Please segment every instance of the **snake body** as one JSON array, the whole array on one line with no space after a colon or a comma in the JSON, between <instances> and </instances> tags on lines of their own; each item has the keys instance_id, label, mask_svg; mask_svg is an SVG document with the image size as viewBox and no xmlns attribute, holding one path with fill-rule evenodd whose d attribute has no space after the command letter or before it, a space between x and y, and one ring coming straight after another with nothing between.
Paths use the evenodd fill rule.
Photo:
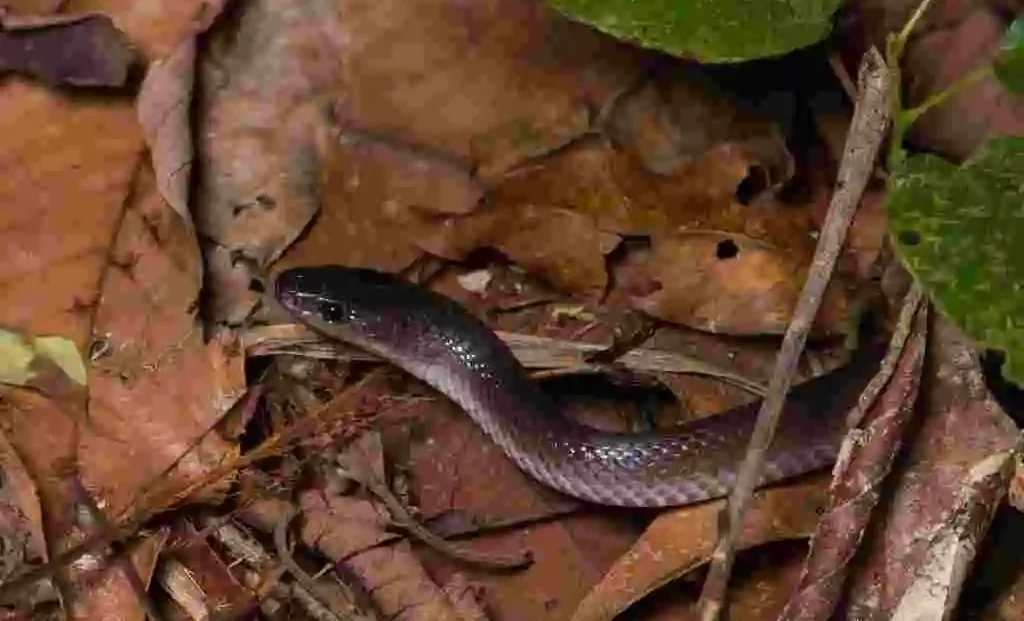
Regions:
<instances>
[{"instance_id":1,"label":"snake body","mask_svg":"<svg viewBox=\"0 0 1024 621\"><path fill-rule=\"evenodd\" d=\"M467 412L481 429L523 470L538 481L569 495L598 504L639 507L684 505L728 495L756 420L757 402L689 423L673 431L635 434L603 432L562 417L550 398L532 381L506 345L484 323L450 299L396 277L371 270L334 266L316 266L288 269L275 279L275 297L293 316L316 331L372 352L435 388ZM823 468L834 462L844 430L844 413L873 371L873 365L856 360L845 369L801 384L790 392L773 444L767 453L761 486Z\"/></svg>"}]
</instances>

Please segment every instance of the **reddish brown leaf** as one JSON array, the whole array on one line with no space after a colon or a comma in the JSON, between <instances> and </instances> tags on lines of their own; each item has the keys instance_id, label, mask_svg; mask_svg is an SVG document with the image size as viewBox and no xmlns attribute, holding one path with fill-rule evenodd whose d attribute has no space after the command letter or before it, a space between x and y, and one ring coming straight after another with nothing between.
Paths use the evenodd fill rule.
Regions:
<instances>
[{"instance_id":1,"label":"reddish brown leaf","mask_svg":"<svg viewBox=\"0 0 1024 621\"><path fill-rule=\"evenodd\" d=\"M573 614L573 621L609 621L649 593L708 561L717 542L719 514L725 505L723 500L674 510L661 514L627 553L623 555L588 594ZM818 512L827 502L829 477L823 473L789 486L766 489L755 495L737 545L742 549L778 540L803 538L812 534L818 519Z\"/></svg>"},{"instance_id":2,"label":"reddish brown leaf","mask_svg":"<svg viewBox=\"0 0 1024 621\"><path fill-rule=\"evenodd\" d=\"M3 478L3 485L0 489L0 538L3 542L3 549L0 558L0 576L7 577L17 570L23 569L26 564L47 560L47 549L43 526L43 518L36 486L13 446L7 439L5 434L0 434L0 468Z\"/></svg>"},{"instance_id":3,"label":"reddish brown leaf","mask_svg":"<svg viewBox=\"0 0 1024 621\"><path fill-rule=\"evenodd\" d=\"M618 245L620 238L616 235L600 231L591 218L569 210L530 205L513 208L488 209L459 219L448 219L426 229L425 236L418 241L419 245L434 254L447 258L460 259L476 248L488 246L499 250L515 262L560 288L583 297L596 298L603 294L607 281L604 257Z\"/></svg>"},{"instance_id":4,"label":"reddish brown leaf","mask_svg":"<svg viewBox=\"0 0 1024 621\"><path fill-rule=\"evenodd\" d=\"M1019 431L988 393L972 350L958 329L938 315L931 330L922 393L922 427L909 444L899 469L895 471L899 486L867 534L858 571L851 578L848 594L840 613L864 619L887 618L910 612L941 617L955 604L964 576L996 507L1006 491L1019 441Z\"/></svg>"},{"instance_id":5,"label":"reddish brown leaf","mask_svg":"<svg viewBox=\"0 0 1024 621\"><path fill-rule=\"evenodd\" d=\"M580 505L527 477L464 414L440 401L408 400L387 413L388 426L384 437L395 454L409 436L409 464L411 492L424 516L435 531L458 532L464 537L460 543L477 551L506 556L525 549L532 553L535 561L527 570L503 574L470 570L424 548L424 561L434 579L444 583L456 572L464 572L483 588L483 598L496 619L565 620L589 587L628 546L639 531L639 526L598 511L551 520Z\"/></svg>"},{"instance_id":6,"label":"reddish brown leaf","mask_svg":"<svg viewBox=\"0 0 1024 621\"><path fill-rule=\"evenodd\" d=\"M157 194L152 175L141 170L134 201L127 205L112 252L113 263L104 280L100 306L95 312L94 331L103 336L104 348L90 370L89 425L83 426L78 461L83 483L113 516L127 508L141 490L167 474L172 465L182 486L207 473L234 450L230 444L208 432L243 392L244 380L241 354L227 337L205 340L197 319L200 261L193 232Z\"/></svg>"},{"instance_id":7,"label":"reddish brown leaf","mask_svg":"<svg viewBox=\"0 0 1024 621\"><path fill-rule=\"evenodd\" d=\"M818 525L797 591L787 606L782 618L809 620L827 619L838 604L849 568L872 515L881 497L883 487L902 442L903 435L915 410L927 335L928 305L913 301L913 328L896 364L891 378L857 427L846 437L834 469L828 505ZM913 299L921 300L916 292Z\"/></svg>"},{"instance_id":8,"label":"reddish brown leaf","mask_svg":"<svg viewBox=\"0 0 1024 621\"><path fill-rule=\"evenodd\" d=\"M656 238L652 255L646 266L647 272L659 287L652 293L635 296L634 305L652 315L709 332L738 335L779 334L785 331L806 277L807 264L776 248L741 236L715 232L696 232ZM817 322L818 330L823 333L846 332L850 303L839 281L833 282L825 297Z\"/></svg>"},{"instance_id":9,"label":"reddish brown leaf","mask_svg":"<svg viewBox=\"0 0 1024 621\"><path fill-rule=\"evenodd\" d=\"M163 529L155 533L147 534L127 547L128 562L90 555L80 564L76 583L82 595L72 601L69 613L69 618L86 620L99 619L122 619L126 621L144 621L148 618L145 603L139 599L146 596L146 592L158 558L170 531ZM140 581L138 590L132 586L126 573L133 570ZM99 564L90 567L90 562ZM105 563L114 563L110 567Z\"/></svg>"},{"instance_id":10,"label":"reddish brown leaf","mask_svg":"<svg viewBox=\"0 0 1024 621\"><path fill-rule=\"evenodd\" d=\"M763 168L765 189L775 187L788 180L793 174L793 163L780 130L771 123L737 108L736 99L723 92L705 70L695 65L662 65L638 90L626 94L618 101L608 120L608 134L642 160L648 170L661 175L671 175L723 144L735 145L748 154L750 169ZM728 189L730 196L734 193L735 185ZM744 169L741 179L749 172Z\"/></svg>"},{"instance_id":11,"label":"reddish brown leaf","mask_svg":"<svg viewBox=\"0 0 1024 621\"><path fill-rule=\"evenodd\" d=\"M116 28L108 17L103 15L87 15L73 16L64 15L52 18L40 18L29 20L14 18L0 19L0 72L15 72L33 76L51 84L69 84L75 86L120 86L125 82L130 64L134 61L134 55L124 34Z\"/></svg>"}]
</instances>

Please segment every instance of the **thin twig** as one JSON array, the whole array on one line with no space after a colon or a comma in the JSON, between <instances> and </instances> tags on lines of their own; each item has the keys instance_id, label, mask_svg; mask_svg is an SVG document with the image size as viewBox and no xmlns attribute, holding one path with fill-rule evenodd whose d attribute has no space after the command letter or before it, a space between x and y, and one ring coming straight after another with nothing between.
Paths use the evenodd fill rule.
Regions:
<instances>
[{"instance_id":1,"label":"thin twig","mask_svg":"<svg viewBox=\"0 0 1024 621\"><path fill-rule=\"evenodd\" d=\"M879 365L879 369L861 394L856 405L849 413L847 419L847 428L852 429L859 426L867 412L892 376L914 325L914 319L919 305L924 297L923 290L914 282L905 297L897 323L890 340L890 344L885 356Z\"/></svg>"},{"instance_id":2,"label":"thin twig","mask_svg":"<svg viewBox=\"0 0 1024 621\"><path fill-rule=\"evenodd\" d=\"M358 482L383 502L395 524L400 527L408 534L426 545L447 556L463 562L487 569L507 570L524 568L533 562L532 554L526 551L516 555L502 555L481 553L458 546L435 534L415 519L410 511L394 494L386 484L366 468L354 467L351 463L339 461L339 465L348 477Z\"/></svg>"},{"instance_id":3,"label":"thin twig","mask_svg":"<svg viewBox=\"0 0 1024 621\"><path fill-rule=\"evenodd\" d=\"M809 274L780 349L769 385L769 391L761 406L745 457L723 513L720 537L712 558L699 603L702 621L716 621L724 608L726 590L735 554L735 545L745 511L760 477L760 473L809 331L816 316L850 224L872 171L889 120L888 95L888 70L880 53L873 47L864 55L858 77L859 94L829 211L821 233Z\"/></svg>"},{"instance_id":4,"label":"thin twig","mask_svg":"<svg viewBox=\"0 0 1024 621\"><path fill-rule=\"evenodd\" d=\"M297 582L302 585L323 609L328 613L327 618L333 621L343 621L343 619L354 619L350 615L333 610L329 604L329 598L323 597L318 584L295 560L292 554L293 546L289 546L287 533L289 525L299 513L298 509L293 506L289 506L285 514L281 516L273 531L273 540L278 557L282 564Z\"/></svg>"}]
</instances>

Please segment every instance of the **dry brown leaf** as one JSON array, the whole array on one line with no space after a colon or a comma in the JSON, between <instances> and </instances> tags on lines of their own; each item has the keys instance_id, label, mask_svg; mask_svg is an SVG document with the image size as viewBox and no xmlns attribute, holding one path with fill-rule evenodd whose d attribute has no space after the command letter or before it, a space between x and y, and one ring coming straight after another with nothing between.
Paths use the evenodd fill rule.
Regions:
<instances>
[{"instance_id":1,"label":"dry brown leaf","mask_svg":"<svg viewBox=\"0 0 1024 621\"><path fill-rule=\"evenodd\" d=\"M3 484L0 488L0 539L3 543L0 558L0 580L10 577L12 572L23 569L24 565L44 561L48 558L40 501L35 484L18 455L14 447L7 439L5 434L0 433L0 468Z\"/></svg>"},{"instance_id":2,"label":"dry brown leaf","mask_svg":"<svg viewBox=\"0 0 1024 621\"><path fill-rule=\"evenodd\" d=\"M411 550L409 543L404 541L391 546L369 549L343 562L343 566L358 575L365 586L372 592L375 603L385 618L406 621L460 621L462 617L449 601L445 594L431 579Z\"/></svg>"},{"instance_id":3,"label":"dry brown leaf","mask_svg":"<svg viewBox=\"0 0 1024 621\"><path fill-rule=\"evenodd\" d=\"M655 238L652 255L646 265L647 274L654 282L654 292L642 292L632 298L636 307L656 317L714 333L737 335L781 334L785 331L806 277L807 263L773 247L738 235L713 231L684 233ZM821 333L845 333L851 305L840 281L834 279L827 292L817 319L817 330Z\"/></svg>"},{"instance_id":4,"label":"dry brown leaf","mask_svg":"<svg viewBox=\"0 0 1024 621\"><path fill-rule=\"evenodd\" d=\"M159 192L164 199L191 228L193 224L188 202L193 153L190 117L196 59L197 37L209 27L223 9L225 0L205 3L203 21L194 23L195 33L184 37L167 57L154 60L149 66L138 95L136 103L138 118L151 154Z\"/></svg>"},{"instance_id":5,"label":"dry brown leaf","mask_svg":"<svg viewBox=\"0 0 1024 621\"><path fill-rule=\"evenodd\" d=\"M929 355L921 388L922 424L915 437L907 442L906 454L896 470L898 486L866 535L857 571L850 575L847 594L839 614L860 619L944 617L955 604L977 546L1008 486L1020 440L1019 430L988 393L972 349L958 329L938 314L929 336Z\"/></svg>"},{"instance_id":6,"label":"dry brown leaf","mask_svg":"<svg viewBox=\"0 0 1024 621\"><path fill-rule=\"evenodd\" d=\"M673 510L659 515L629 552L619 559L580 604L572 616L573 621L609 621L651 592L708 561L717 541L719 514L725 505L723 500ZM773 541L805 538L812 534L818 519L818 512L827 502L829 477L825 472L790 485L763 490L754 497L738 542L740 550Z\"/></svg>"},{"instance_id":7,"label":"dry brown leaf","mask_svg":"<svg viewBox=\"0 0 1024 621\"><path fill-rule=\"evenodd\" d=\"M112 264L103 281L101 301L94 314L94 330L102 343L90 370L89 424L82 427L78 462L83 483L111 516L123 512L143 488L168 475L184 484L202 476L237 449L217 435L208 433L244 391L243 356L227 336L205 341L197 315L201 263L194 233L158 195L151 170L141 169L133 201L126 206L111 253Z\"/></svg>"},{"instance_id":8,"label":"dry brown leaf","mask_svg":"<svg viewBox=\"0 0 1024 621\"><path fill-rule=\"evenodd\" d=\"M192 588L203 596L198 603L204 611L215 611L226 618L239 618L256 606L254 594L239 583L224 560L210 544L206 538L200 537L198 532L189 528L178 526L168 547L173 549L173 557L163 560L158 568L158 575L168 573L165 567L171 559L185 573Z\"/></svg>"},{"instance_id":9,"label":"dry brown leaf","mask_svg":"<svg viewBox=\"0 0 1024 621\"><path fill-rule=\"evenodd\" d=\"M336 4L343 19L342 74L336 86L335 113L342 126L368 130L422 146L476 166L484 179L491 180L532 156L548 153L589 131L592 111L601 111L643 71L643 63L654 57L563 17L543 3L526 0L489 0L467 3L426 0L344 0Z\"/></svg>"},{"instance_id":10,"label":"dry brown leaf","mask_svg":"<svg viewBox=\"0 0 1024 621\"><path fill-rule=\"evenodd\" d=\"M579 502L551 490L523 473L465 414L442 400L407 399L396 402L385 416L384 440L390 454L401 454L407 445L410 494L433 531L440 533L460 533L460 545L470 545L475 551L505 556L527 549L533 554L534 562L528 569L512 573L478 572L468 574L483 590L483 599L495 619L564 620L602 573L629 546L643 526L599 511L573 515L583 510ZM421 557L431 575L442 584L457 572L468 572L467 568L423 547Z\"/></svg>"},{"instance_id":11,"label":"dry brown leaf","mask_svg":"<svg viewBox=\"0 0 1024 621\"><path fill-rule=\"evenodd\" d=\"M442 590L462 621L488 621L489 617L486 612L480 591L474 588L463 573L456 573L449 578L443 586Z\"/></svg>"},{"instance_id":12,"label":"dry brown leaf","mask_svg":"<svg viewBox=\"0 0 1024 621\"><path fill-rule=\"evenodd\" d=\"M463 258L476 248L491 247L500 251L513 261L559 288L585 298L600 298L608 282L604 258L619 244L620 238L616 235L599 230L591 218L573 211L536 205L523 205L518 207L490 209L459 218L447 219L423 227L422 235L417 242L421 247L435 255L455 259Z\"/></svg>"},{"instance_id":13,"label":"dry brown leaf","mask_svg":"<svg viewBox=\"0 0 1024 621\"><path fill-rule=\"evenodd\" d=\"M94 14L74 16L64 15L27 20L0 16L0 73L15 72L30 75L50 84L67 84L75 86L119 86L125 83L129 68L136 58L124 34L116 28L107 16Z\"/></svg>"},{"instance_id":14,"label":"dry brown leaf","mask_svg":"<svg viewBox=\"0 0 1024 621\"><path fill-rule=\"evenodd\" d=\"M196 145L199 169L194 211L197 229L207 241L204 251L207 261L208 315L212 321L238 325L246 318L260 297L249 285L307 226L317 209L317 186L322 148L330 124L325 90L339 69L337 3L327 0L299 3L247 2L236 7L230 20L222 20L211 31L199 62L200 96L196 123L203 128Z\"/></svg>"},{"instance_id":15,"label":"dry brown leaf","mask_svg":"<svg viewBox=\"0 0 1024 621\"><path fill-rule=\"evenodd\" d=\"M470 210L479 198L480 191L467 172L454 163L383 142L343 136L331 142L324 160L319 195L321 209L315 226L291 248L283 259L274 265L275 271L296 265L330 263L397 271L407 266L423 253L405 233L398 228L404 211L414 206L437 212Z\"/></svg>"},{"instance_id":16,"label":"dry brown leaf","mask_svg":"<svg viewBox=\"0 0 1024 621\"><path fill-rule=\"evenodd\" d=\"M258 298L250 284L306 227L320 203L325 213L290 261L343 263L395 270L410 264L421 253L408 238L396 234L395 216L410 205L446 213L465 212L476 203L481 189L467 171L501 171L531 155L558 147L588 129L590 108L600 108L638 73L637 58L647 56L568 21L543 5L526 0L495 0L463 6L454 3L341 1L319 0L294 6L269 1L245 3L230 22L215 30L202 73L204 83L218 85L200 105L204 134L199 148L203 171L198 196L197 226L211 242L207 249L212 315L233 325L247 317Z\"/></svg>"},{"instance_id":17,"label":"dry brown leaf","mask_svg":"<svg viewBox=\"0 0 1024 621\"><path fill-rule=\"evenodd\" d=\"M640 88L625 95L616 104L607 121L607 132L615 141L640 158L650 171L663 175L670 175L722 144L741 146L749 155L749 168L760 167L764 172L763 189L778 186L792 177L794 165L785 143L785 138L777 126L737 107L737 98L726 94L705 71L697 65L674 64L661 66Z\"/></svg>"},{"instance_id":18,"label":"dry brown leaf","mask_svg":"<svg viewBox=\"0 0 1024 621\"><path fill-rule=\"evenodd\" d=\"M128 621L144 621L149 618L144 603L139 597L147 597L146 592L154 571L157 559L169 535L168 529L162 529L154 533L148 533L127 546L127 560L115 560L110 566L111 559L89 557L85 559L98 564L80 572L77 578L77 585L83 595L71 601L69 618L82 620L113 619ZM133 587L126 574L133 570L141 583L139 592ZM90 563L79 563L86 566Z\"/></svg>"}]
</instances>

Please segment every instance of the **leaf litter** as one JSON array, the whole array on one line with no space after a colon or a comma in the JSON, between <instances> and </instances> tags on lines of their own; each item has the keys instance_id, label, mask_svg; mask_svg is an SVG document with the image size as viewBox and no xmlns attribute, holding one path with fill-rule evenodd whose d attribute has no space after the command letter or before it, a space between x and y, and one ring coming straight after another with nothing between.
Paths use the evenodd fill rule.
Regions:
<instances>
[{"instance_id":1,"label":"leaf litter","mask_svg":"<svg viewBox=\"0 0 1024 621\"><path fill-rule=\"evenodd\" d=\"M141 618L155 610L190 619L214 613L373 619L566 619L696 617L694 584L717 541L721 501L659 513L610 510L563 497L520 472L463 413L433 392L372 358L298 332L266 295L274 274L289 266L334 262L418 275L422 284L454 297L500 332L529 366L554 371L542 383L574 417L620 431L705 415L748 401L767 378L778 336L787 328L808 270L835 166L794 109L751 106L714 71L633 47L566 18L537 0L375 2L318 0L312 3L158 3L145 12L103 2L90 7L121 35L96 43L97 60L122 58L125 37L148 66L144 80L123 90L83 98L10 73L4 79L5 176L0 180L0 323L3 327L2 460L3 605L65 611L78 618ZM952 610L976 550L1009 484L1018 431L987 392L962 335L936 315L917 399L893 381L884 407L918 415L865 523L859 563L843 580L843 614L872 617ZM760 492L740 538L741 558L728 609L733 618L776 618L807 579L803 546L834 499L823 473ZM827 357L844 358L836 337L852 339L863 308L881 299L871 275L888 259L879 191L871 189L857 220L812 335ZM639 315L654 323L648 337L613 363L593 363ZM78 18L59 13L36 20L64 38ZM527 552L533 562L513 572L484 567ZM924 125L916 138L950 151L948 138ZM914 52L908 73L930 79L926 52ZM844 135L849 113L841 105L832 121ZM843 33L843 46L864 46L858 35ZM819 530L811 553L832 545ZM803 378L824 372L809 357ZM884 461L854 463L855 476Z\"/></svg>"}]
</instances>

